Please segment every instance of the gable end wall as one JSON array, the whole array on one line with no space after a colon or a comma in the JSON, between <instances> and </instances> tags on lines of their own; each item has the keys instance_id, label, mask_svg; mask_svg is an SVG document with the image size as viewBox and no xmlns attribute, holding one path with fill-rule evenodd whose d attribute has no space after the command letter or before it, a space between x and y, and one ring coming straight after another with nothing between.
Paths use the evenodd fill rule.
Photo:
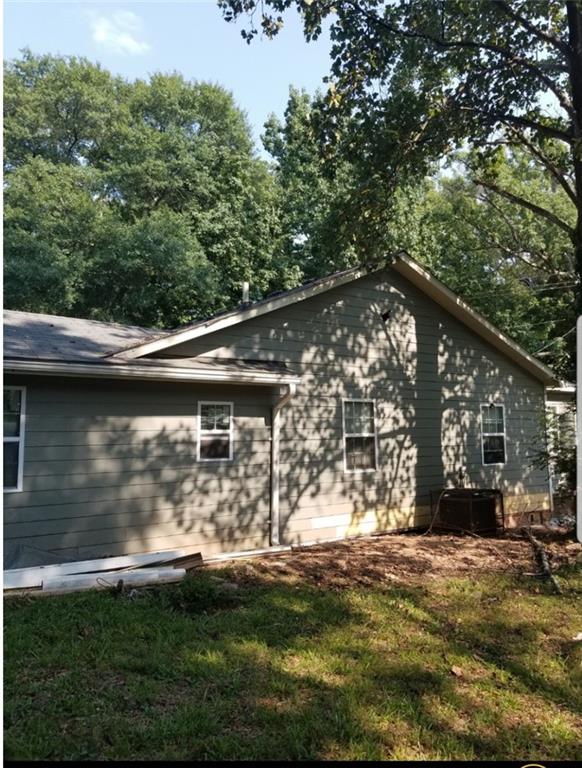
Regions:
<instances>
[{"instance_id":1,"label":"gable end wall","mask_svg":"<svg viewBox=\"0 0 582 768\"><path fill-rule=\"evenodd\" d=\"M518 522L524 514L549 508L547 473L530 467L529 452L538 430L544 402L544 385L477 336L393 270L387 269L304 301L166 350L173 355L274 360L286 363L303 378L296 395L283 412L281 442L281 509L283 542L294 543L425 524L429 521L431 492L454 483L461 466L466 472L468 485L502 488L508 513ZM376 401L378 444L378 471L356 474L343 471L342 398L370 398ZM493 400L505 404L508 460L503 468L482 466L479 404ZM379 315L389 309L391 317L384 323Z\"/></svg>"}]
</instances>

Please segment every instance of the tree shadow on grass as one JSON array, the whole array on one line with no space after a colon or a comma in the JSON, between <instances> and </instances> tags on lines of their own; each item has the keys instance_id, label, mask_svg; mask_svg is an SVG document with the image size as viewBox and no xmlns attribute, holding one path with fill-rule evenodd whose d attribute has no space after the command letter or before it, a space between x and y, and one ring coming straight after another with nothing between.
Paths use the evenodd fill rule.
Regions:
<instances>
[{"instance_id":1,"label":"tree shadow on grass","mask_svg":"<svg viewBox=\"0 0 582 768\"><path fill-rule=\"evenodd\" d=\"M334 597L321 593L279 594L278 599L269 599L270 616L266 624L253 620L242 626L217 638L225 663L247 671L244 705L234 716L234 725L227 725L225 742L222 730L205 743L210 756L225 759L235 756L255 758L258 744L261 756L294 759L358 758L385 759L403 752L413 755L415 743L425 756L509 757L519 748L525 758L531 746L538 752L546 746L538 725L523 718L512 718L495 706L495 695L481 698L464 681L458 682L450 673L449 662L435 664L434 651L424 660L421 652L423 643L442 645L443 653L472 659L476 649L487 652L488 635L510 639L512 626L499 621L487 631L483 625L459 637L451 638L446 623L446 612L435 611L428 605L430 598L420 589L389 590L391 600L407 601L416 625L426 615L424 638L416 650L414 640L409 640L409 648L370 650L370 638L358 638L358 629L369 620L364 613L355 610L346 594ZM508 657L496 658L495 665L539 698L564 701L565 691L532 675L527 668ZM534 626L526 637L521 638L527 652L538 640L538 628ZM472 730L468 722L477 707L482 727ZM321 612L324 605L329 612L324 621ZM211 674L217 670L214 661L207 671Z\"/></svg>"},{"instance_id":2,"label":"tree shadow on grass","mask_svg":"<svg viewBox=\"0 0 582 768\"><path fill-rule=\"evenodd\" d=\"M13 607L13 618L27 623L36 640L25 640L38 654L25 660L27 648L20 647L20 658L10 660L15 623L7 636L8 664L22 665L8 680L6 741L9 756L51 759L325 759L456 758L575 757L574 709L568 689L533 674L527 664L515 660L515 642L522 642L525 659L541 641L542 623L535 621L516 641L514 624L501 611L494 622L483 616L453 631L451 598L440 601L422 587L332 591L256 577L237 578L232 570L197 573L176 587L153 590L132 601L101 594L51 600L52 626L45 627L38 603ZM464 669L461 678L450 673L453 662ZM518 710L528 700L532 711ZM551 725L561 716L566 724Z\"/></svg>"}]
</instances>

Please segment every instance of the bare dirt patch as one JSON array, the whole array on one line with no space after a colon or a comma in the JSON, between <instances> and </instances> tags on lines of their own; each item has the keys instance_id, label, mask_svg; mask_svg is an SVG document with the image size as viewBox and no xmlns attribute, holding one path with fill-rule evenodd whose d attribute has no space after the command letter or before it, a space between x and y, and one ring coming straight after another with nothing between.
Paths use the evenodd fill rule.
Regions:
<instances>
[{"instance_id":1,"label":"bare dirt patch","mask_svg":"<svg viewBox=\"0 0 582 768\"><path fill-rule=\"evenodd\" d=\"M424 535L415 533L382 535L335 542L295 549L291 552L249 559L235 564L233 570L239 578L250 577L273 578L305 581L328 588L339 589L357 586L377 586L382 583L419 583L442 576L477 574L485 572L532 573L537 571L530 543L521 533L509 531L502 537L488 539L462 535L436 534ZM582 563L582 545L574 540L571 533L550 530L541 526L534 529L536 537L544 542L552 568L557 571L561 566Z\"/></svg>"}]
</instances>

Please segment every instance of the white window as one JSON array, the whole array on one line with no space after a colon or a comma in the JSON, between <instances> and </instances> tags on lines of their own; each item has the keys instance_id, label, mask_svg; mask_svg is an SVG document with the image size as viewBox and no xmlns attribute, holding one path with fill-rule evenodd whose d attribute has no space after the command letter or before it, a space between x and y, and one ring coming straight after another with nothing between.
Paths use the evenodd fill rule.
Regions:
<instances>
[{"instance_id":1,"label":"white window","mask_svg":"<svg viewBox=\"0 0 582 768\"><path fill-rule=\"evenodd\" d=\"M377 450L375 412L375 405L373 400L343 400L344 461L345 471L350 472L375 471L377 466Z\"/></svg>"},{"instance_id":2,"label":"white window","mask_svg":"<svg viewBox=\"0 0 582 768\"><path fill-rule=\"evenodd\" d=\"M3 409L4 427L3 448L3 489L10 492L22 490L23 462L25 418L25 388L6 386L4 390Z\"/></svg>"},{"instance_id":3,"label":"white window","mask_svg":"<svg viewBox=\"0 0 582 768\"><path fill-rule=\"evenodd\" d=\"M198 448L197 453L199 461L227 461L233 459L232 423L233 419L233 404L226 402L218 402L200 401L198 405Z\"/></svg>"},{"instance_id":4,"label":"white window","mask_svg":"<svg viewBox=\"0 0 582 768\"><path fill-rule=\"evenodd\" d=\"M482 448L482 460L484 465L500 465L506 463L506 438L505 429L504 406L501 404L492 403L481 406Z\"/></svg>"}]
</instances>

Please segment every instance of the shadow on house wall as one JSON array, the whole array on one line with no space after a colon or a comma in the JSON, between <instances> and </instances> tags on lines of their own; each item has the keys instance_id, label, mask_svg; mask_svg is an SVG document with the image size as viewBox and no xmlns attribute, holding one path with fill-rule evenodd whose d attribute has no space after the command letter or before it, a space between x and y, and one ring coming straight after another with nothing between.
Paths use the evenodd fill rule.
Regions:
<instances>
[{"instance_id":1,"label":"shadow on house wall","mask_svg":"<svg viewBox=\"0 0 582 768\"><path fill-rule=\"evenodd\" d=\"M469 484L499 487L508 494L545 490L543 473L530 467L526 456L543 402L543 388L398 276L381 273L172 350L175 355L284 361L303 378L296 396L284 411L281 441L281 489L282 541L290 543L428 523L430 491L453 483L461 466L466 468ZM6 496L5 533L14 564L26 546L52 552L62 559L180 547L200 548L205 554L266 546L269 539L270 411L278 393L269 388L65 380L43 380L30 378L24 493ZM375 473L345 473L342 422L342 399L375 399L378 460ZM235 418L234 459L229 463L203 464L196 461L196 416L198 399L233 401ZM480 403L501 400L506 405L507 463L503 468L481 466Z\"/></svg>"}]
</instances>

